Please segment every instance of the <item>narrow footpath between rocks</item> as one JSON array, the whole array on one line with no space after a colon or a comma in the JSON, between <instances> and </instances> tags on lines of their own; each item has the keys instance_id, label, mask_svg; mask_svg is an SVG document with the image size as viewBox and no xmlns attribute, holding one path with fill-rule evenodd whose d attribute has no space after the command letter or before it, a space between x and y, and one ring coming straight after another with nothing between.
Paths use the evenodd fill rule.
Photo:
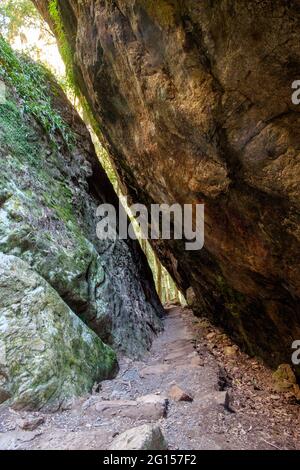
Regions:
<instances>
[{"instance_id":1,"label":"narrow footpath between rocks","mask_svg":"<svg viewBox=\"0 0 300 470\"><path fill-rule=\"evenodd\" d=\"M190 310L171 306L166 312L164 332L156 338L150 351L143 361L133 361L126 358L120 358L120 372L115 380L102 382L93 394L77 401L62 411L52 414L17 412L4 407L0 411L0 449L107 449L116 447L120 434L137 426L154 424L159 426L170 450L233 449L300 449L300 406L290 392L280 393L272 391L271 381L272 373L256 359L252 359L239 351L222 332L211 326L207 321L195 318ZM133 437L138 432L132 430Z\"/></svg>"}]
</instances>

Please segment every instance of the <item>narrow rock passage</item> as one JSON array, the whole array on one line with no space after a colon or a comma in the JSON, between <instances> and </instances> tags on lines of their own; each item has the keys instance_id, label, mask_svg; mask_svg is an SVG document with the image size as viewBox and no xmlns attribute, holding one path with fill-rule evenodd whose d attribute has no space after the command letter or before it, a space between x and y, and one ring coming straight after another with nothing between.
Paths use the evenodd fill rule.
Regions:
<instances>
[{"instance_id":1,"label":"narrow rock passage","mask_svg":"<svg viewBox=\"0 0 300 470\"><path fill-rule=\"evenodd\" d=\"M104 382L92 395L82 398L64 410L51 415L36 413L15 412L8 409L2 409L0 417L0 449L107 449L113 446L114 439L125 431L144 424L157 423L161 429L170 449L216 449L245 449L300 448L299 434L292 439L279 424L271 428L272 416L267 419L258 413L250 414L244 402L236 410L234 401L235 389L231 387L231 381L219 364L215 356L210 352L204 337L205 331L198 323L191 311L177 307L170 307L166 312L164 332L157 337L151 350L143 361L134 361L122 357L120 361L120 371L116 379ZM296 428L299 418L299 406L295 405L292 410L291 418ZM243 401L243 396L239 393L238 402ZM36 421L39 425L33 430ZM177 401L182 398L189 401ZM249 398L245 394L245 402Z\"/></svg>"}]
</instances>

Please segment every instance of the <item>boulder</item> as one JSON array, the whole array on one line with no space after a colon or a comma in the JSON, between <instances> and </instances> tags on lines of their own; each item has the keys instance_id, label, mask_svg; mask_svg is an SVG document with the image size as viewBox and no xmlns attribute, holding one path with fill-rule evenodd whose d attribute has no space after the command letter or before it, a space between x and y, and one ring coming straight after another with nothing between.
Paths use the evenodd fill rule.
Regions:
<instances>
[{"instance_id":1,"label":"boulder","mask_svg":"<svg viewBox=\"0 0 300 470\"><path fill-rule=\"evenodd\" d=\"M75 0L57 0L59 28L49 13L49 0L33 0L59 38L62 23L73 60L73 71L77 85L85 96L122 183L133 202L144 203L149 207L153 203L205 204L205 244L203 250L187 251L182 240L152 240L154 249L183 292L194 292L193 308L197 314L206 316L223 327L240 346L251 354L263 357L268 364L275 367L290 359L292 340L299 339L300 325L300 183L299 143L300 135L300 107L292 103L292 84L299 75L300 53L299 47L300 13L297 1L284 0L247 2L233 0L211 1L124 0L79 2Z\"/></svg>"},{"instance_id":2,"label":"boulder","mask_svg":"<svg viewBox=\"0 0 300 470\"><path fill-rule=\"evenodd\" d=\"M166 396L153 394L149 394L137 398L137 402L139 403L143 415L145 412L145 410L149 410L150 417L152 412L152 417L156 417L156 420L167 416L168 400Z\"/></svg>"},{"instance_id":3,"label":"boulder","mask_svg":"<svg viewBox=\"0 0 300 470\"><path fill-rule=\"evenodd\" d=\"M0 393L11 397L9 402L15 409L36 410L41 409L50 410L57 409L66 399L91 392L94 382L113 377L117 369L116 354L107 346L77 317L49 284L22 260L14 256L0 254Z\"/></svg>"},{"instance_id":4,"label":"boulder","mask_svg":"<svg viewBox=\"0 0 300 470\"><path fill-rule=\"evenodd\" d=\"M116 437L111 445L110 450L167 450L167 444L160 428L158 425L151 425L148 424L137 427L128 430Z\"/></svg>"},{"instance_id":5,"label":"boulder","mask_svg":"<svg viewBox=\"0 0 300 470\"><path fill-rule=\"evenodd\" d=\"M233 410L230 405L231 398L229 393L226 391L213 391L209 393L208 393L203 396L197 397L197 402L202 406L207 408L209 407L220 406L225 408L226 410L233 411Z\"/></svg>"}]
</instances>

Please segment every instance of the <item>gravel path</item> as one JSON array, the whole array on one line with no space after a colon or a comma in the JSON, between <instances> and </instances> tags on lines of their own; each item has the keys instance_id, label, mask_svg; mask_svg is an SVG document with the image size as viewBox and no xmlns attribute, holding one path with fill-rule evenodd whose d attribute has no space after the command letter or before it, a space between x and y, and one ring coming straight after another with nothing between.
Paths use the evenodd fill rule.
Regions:
<instances>
[{"instance_id":1,"label":"gravel path","mask_svg":"<svg viewBox=\"0 0 300 470\"><path fill-rule=\"evenodd\" d=\"M120 371L116 379L104 382L92 395L82 398L69 406L66 410L51 414L15 412L3 406L0 412L0 449L108 449L116 436L128 429L147 423L158 422L170 449L191 450L206 449L300 449L299 416L299 405L282 400L280 396L275 399L281 418L277 422L273 402L270 407L270 392L264 381L271 373L261 365L255 365L251 359L236 350L234 357L227 358L219 351L224 345L224 336L211 326L207 334L207 324L196 319L189 310L178 307L166 309L164 332L155 339L152 349L142 361L134 361L120 357ZM256 392L246 386L239 387L241 381L227 371L241 370L247 365L250 379L252 373L261 377L262 384L257 401L251 394ZM178 387L187 400L189 397L193 401L177 401L180 397ZM37 419L42 423L32 430L21 429L35 427ZM219 333L221 339L219 346L215 344ZM224 347L230 347L227 339ZM292 432L291 427L296 428L296 433ZM249 368L250 360L253 368Z\"/></svg>"}]
</instances>

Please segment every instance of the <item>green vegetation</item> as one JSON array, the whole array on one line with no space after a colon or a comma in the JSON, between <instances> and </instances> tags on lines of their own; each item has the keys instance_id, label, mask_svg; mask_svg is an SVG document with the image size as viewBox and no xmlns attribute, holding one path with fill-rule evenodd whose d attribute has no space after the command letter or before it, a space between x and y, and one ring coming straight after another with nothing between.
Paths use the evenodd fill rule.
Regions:
<instances>
[{"instance_id":1,"label":"green vegetation","mask_svg":"<svg viewBox=\"0 0 300 470\"><path fill-rule=\"evenodd\" d=\"M0 30L5 37L9 40L13 40L17 35L22 34L22 30L25 28L29 28L33 26L38 22L41 22L39 15L36 9L33 4L30 0L1 0L0 9Z\"/></svg>"},{"instance_id":2,"label":"green vegetation","mask_svg":"<svg viewBox=\"0 0 300 470\"><path fill-rule=\"evenodd\" d=\"M145 9L148 13L150 17L154 18L161 26L166 27L174 24L176 9L178 7L177 3L171 0L168 1L164 0L143 0L142 3Z\"/></svg>"},{"instance_id":3,"label":"green vegetation","mask_svg":"<svg viewBox=\"0 0 300 470\"><path fill-rule=\"evenodd\" d=\"M68 146L71 147L74 140L72 132L57 112L53 110L50 93L51 79L50 72L42 65L34 63L24 56L16 54L8 44L3 37L0 36L0 79L12 86L23 101L23 109L25 113L32 114L42 126L52 141L56 142L55 136L56 132L59 132Z\"/></svg>"},{"instance_id":4,"label":"green vegetation","mask_svg":"<svg viewBox=\"0 0 300 470\"><path fill-rule=\"evenodd\" d=\"M67 292L79 302L86 302L86 294L81 282L81 273L85 273L92 262L97 263L97 253L88 239L79 221L80 201L74 202L76 194L70 180L71 176L68 172L68 164L63 160L59 147L51 145L44 137L45 132L37 126L30 111L25 115L22 101L11 86L7 86L7 101L0 106L0 200L3 211L0 226L0 252L14 254L30 264L55 288L64 294ZM71 157L72 153L65 148L61 150Z\"/></svg>"},{"instance_id":5,"label":"green vegetation","mask_svg":"<svg viewBox=\"0 0 300 470\"><path fill-rule=\"evenodd\" d=\"M5 187L13 181L17 182L20 177L23 181L28 174L29 188L27 192L30 197L33 188L35 197L42 197L46 203L48 207L55 211L58 217L67 223L73 221L75 229L77 225L76 218L72 206L72 194L67 184L62 181L53 182L52 175L45 171L44 157L43 154L45 150L43 146L36 142L36 134L34 130L23 118L19 108L16 103L14 97L8 96L5 104L1 105L0 124L1 155L6 156L0 160L0 183L1 187ZM55 164L58 157L56 149L53 149L53 154L47 157ZM43 181L46 188L35 187L35 182ZM51 187L51 191L46 189ZM40 206L37 202L36 207Z\"/></svg>"}]
</instances>

